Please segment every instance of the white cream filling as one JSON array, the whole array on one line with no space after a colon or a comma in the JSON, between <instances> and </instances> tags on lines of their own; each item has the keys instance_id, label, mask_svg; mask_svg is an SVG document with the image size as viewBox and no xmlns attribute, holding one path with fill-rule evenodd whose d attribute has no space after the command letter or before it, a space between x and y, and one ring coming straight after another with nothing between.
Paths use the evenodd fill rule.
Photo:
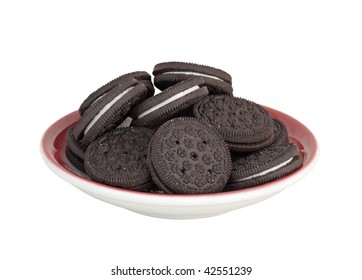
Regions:
<instances>
[{"instance_id":1,"label":"white cream filling","mask_svg":"<svg viewBox=\"0 0 362 280\"><path fill-rule=\"evenodd\" d=\"M122 92L112 100L103 107L91 121L87 126L84 131L84 134L86 134L90 129L98 120L101 116L105 113L120 99L126 94L134 88L134 86L128 88Z\"/></svg>"},{"instance_id":2,"label":"white cream filling","mask_svg":"<svg viewBox=\"0 0 362 280\"><path fill-rule=\"evenodd\" d=\"M138 119L139 119L151 113L168 104L185 96L188 94L197 90L201 87L198 86L194 86L173 96L160 103L149 109L140 114L137 118Z\"/></svg>"},{"instance_id":3,"label":"white cream filling","mask_svg":"<svg viewBox=\"0 0 362 280\"><path fill-rule=\"evenodd\" d=\"M280 164L269 169L263 171L259 173L255 174L252 175L244 178L232 181L233 182L240 182L251 179L262 176L269 173L279 169L280 168L286 165L292 161L293 159L293 157Z\"/></svg>"},{"instance_id":4,"label":"white cream filling","mask_svg":"<svg viewBox=\"0 0 362 280\"><path fill-rule=\"evenodd\" d=\"M221 78L214 76L201 73L195 72L190 72L176 71L172 71L170 72L166 72L161 74L178 74L193 75L197 76L206 77L218 80L223 81Z\"/></svg>"},{"instance_id":5,"label":"white cream filling","mask_svg":"<svg viewBox=\"0 0 362 280\"><path fill-rule=\"evenodd\" d=\"M129 127L133 120L131 117L127 117L118 127L122 128L125 127Z\"/></svg>"}]
</instances>

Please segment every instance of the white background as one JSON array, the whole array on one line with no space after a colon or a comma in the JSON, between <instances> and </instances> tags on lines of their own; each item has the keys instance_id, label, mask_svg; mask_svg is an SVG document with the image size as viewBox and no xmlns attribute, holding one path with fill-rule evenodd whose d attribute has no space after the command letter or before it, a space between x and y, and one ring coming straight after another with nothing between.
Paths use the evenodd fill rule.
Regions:
<instances>
[{"instance_id":1,"label":"white background","mask_svg":"<svg viewBox=\"0 0 362 280\"><path fill-rule=\"evenodd\" d=\"M63 1L53 5L48 1L14 1L0 4L0 60L1 128L0 259L0 279L141 279L137 277L123 278L109 275L112 268L133 266L141 268L169 266L202 269L208 266L253 266L253 273L247 279L361 279L361 212L362 208L361 157L361 106L357 99L362 93L362 33L361 6L356 1L200 1L188 1ZM255 205L212 218L193 220L167 220L147 217L104 203L84 194L52 173L43 162L39 150L41 136L47 127L62 116L77 109L80 103L94 90L108 81L124 73L139 70L151 72L156 63L173 60L195 62L221 68L232 75L235 94L282 111L296 118L312 130L320 143L321 153L317 166L307 177L271 199ZM189 279L221 279L200 274ZM232 279L241 277L227 276Z\"/></svg>"}]
</instances>

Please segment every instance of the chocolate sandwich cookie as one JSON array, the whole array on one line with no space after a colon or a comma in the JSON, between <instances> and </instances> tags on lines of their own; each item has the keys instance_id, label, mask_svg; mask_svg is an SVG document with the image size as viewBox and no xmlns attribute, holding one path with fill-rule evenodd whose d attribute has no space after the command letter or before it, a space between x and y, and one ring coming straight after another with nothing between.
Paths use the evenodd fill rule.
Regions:
<instances>
[{"instance_id":1,"label":"chocolate sandwich cookie","mask_svg":"<svg viewBox=\"0 0 362 280\"><path fill-rule=\"evenodd\" d=\"M150 187L147 191L147 192L157 194L166 194L166 192L165 192L156 185L154 183L154 185Z\"/></svg>"},{"instance_id":2,"label":"chocolate sandwich cookie","mask_svg":"<svg viewBox=\"0 0 362 280\"><path fill-rule=\"evenodd\" d=\"M154 78L154 82L155 86L161 90L164 90L169 87L181 81L189 78L198 76L203 77L210 93L211 94L232 94L233 90L232 85L232 79L230 75L224 71L219 69L208 66L200 65L192 63L178 62L167 62L158 64L154 68L153 72Z\"/></svg>"},{"instance_id":3,"label":"chocolate sandwich cookie","mask_svg":"<svg viewBox=\"0 0 362 280\"><path fill-rule=\"evenodd\" d=\"M285 176L291 173L303 165L303 159L298 150L295 144L289 143L282 145L274 145L253 153L245 155L241 154L233 154L232 169L231 175L228 183L224 190L227 191L243 189L263 184Z\"/></svg>"},{"instance_id":4,"label":"chocolate sandwich cookie","mask_svg":"<svg viewBox=\"0 0 362 280\"><path fill-rule=\"evenodd\" d=\"M208 95L208 91L203 78L197 77L186 80L168 88L162 92L154 96L147 99L143 102L134 107L130 113L130 115L133 119L132 126L143 126L151 128L156 127L173 117L178 113L183 111L197 102L204 97Z\"/></svg>"},{"instance_id":5,"label":"chocolate sandwich cookie","mask_svg":"<svg viewBox=\"0 0 362 280\"><path fill-rule=\"evenodd\" d=\"M68 146L65 149L65 154L70 163L77 169L82 172L85 173L84 165L84 161L76 155L70 150Z\"/></svg>"},{"instance_id":6,"label":"chocolate sandwich cookie","mask_svg":"<svg viewBox=\"0 0 362 280\"><path fill-rule=\"evenodd\" d=\"M147 72L141 71L135 71L137 72L133 72L126 74L125 74L115 79L114 79L101 87L89 95L83 102L80 106L79 111L82 116L84 112L85 112L87 108L89 108L92 103L101 98L106 93L111 90L111 89L117 85L122 83L129 79L133 78L142 83L146 86L147 90L147 93L148 97L153 95L154 93L154 88L151 80L151 76Z\"/></svg>"},{"instance_id":7,"label":"chocolate sandwich cookie","mask_svg":"<svg viewBox=\"0 0 362 280\"><path fill-rule=\"evenodd\" d=\"M93 103L84 113L80 120L75 125L73 131L74 138L85 146L87 146L95 139L107 131L113 129L123 122L131 108L131 107L144 100L147 96L147 89L143 84L132 78L125 81L115 86L100 99Z\"/></svg>"},{"instance_id":8,"label":"chocolate sandwich cookie","mask_svg":"<svg viewBox=\"0 0 362 280\"><path fill-rule=\"evenodd\" d=\"M65 154L70 163L76 168L82 172L85 173L84 167L83 162L84 164L84 160L86 148L83 144L80 143L74 138L73 133L74 124L67 129L66 136L66 141L67 145L65 150Z\"/></svg>"},{"instance_id":9,"label":"chocolate sandwich cookie","mask_svg":"<svg viewBox=\"0 0 362 280\"><path fill-rule=\"evenodd\" d=\"M287 144L289 141L288 135L288 131L284 123L281 121L277 119L273 119L273 132L274 136L272 143L269 145L276 145Z\"/></svg>"},{"instance_id":10,"label":"chocolate sandwich cookie","mask_svg":"<svg viewBox=\"0 0 362 280\"><path fill-rule=\"evenodd\" d=\"M273 120L267 111L259 105L253 102L244 99L226 95L210 95L205 98L194 105L193 110L195 117L212 125L217 131L226 141L231 151L240 152L252 152L264 148L273 142Z\"/></svg>"},{"instance_id":11,"label":"chocolate sandwich cookie","mask_svg":"<svg viewBox=\"0 0 362 280\"><path fill-rule=\"evenodd\" d=\"M105 134L98 138L90 144L86 151L84 165L86 172L92 180L109 185L119 187L126 189L139 190L145 190L152 186L153 184L147 165L147 158L148 144L154 132L146 128L132 127L126 128L118 128Z\"/></svg>"},{"instance_id":12,"label":"chocolate sandwich cookie","mask_svg":"<svg viewBox=\"0 0 362 280\"><path fill-rule=\"evenodd\" d=\"M67 147L72 153L82 160L84 160L85 152L86 150L86 146L76 140L74 136L73 131L75 125L74 124L68 128L66 133L66 137Z\"/></svg>"},{"instance_id":13,"label":"chocolate sandwich cookie","mask_svg":"<svg viewBox=\"0 0 362 280\"><path fill-rule=\"evenodd\" d=\"M209 126L200 122L194 118L175 118L163 124L157 131L156 131L149 144L148 160L150 172L155 183L163 190L168 193L187 194L198 194L219 192L223 189L229 178L231 170L231 158L230 153L223 139Z\"/></svg>"}]
</instances>

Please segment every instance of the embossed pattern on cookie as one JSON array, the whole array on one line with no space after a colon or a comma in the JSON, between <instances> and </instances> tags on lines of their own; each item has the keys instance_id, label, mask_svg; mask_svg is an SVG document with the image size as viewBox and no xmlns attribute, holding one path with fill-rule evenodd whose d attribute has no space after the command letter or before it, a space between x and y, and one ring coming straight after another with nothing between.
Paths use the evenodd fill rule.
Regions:
<instances>
[{"instance_id":1,"label":"embossed pattern on cookie","mask_svg":"<svg viewBox=\"0 0 362 280\"><path fill-rule=\"evenodd\" d=\"M159 187L168 193L192 194L211 193L218 192L222 190L228 180L231 170L231 160L230 153L224 141L213 129L193 118L176 118L167 122L158 129L152 139L149 146L149 164L152 177Z\"/></svg>"},{"instance_id":2,"label":"embossed pattern on cookie","mask_svg":"<svg viewBox=\"0 0 362 280\"><path fill-rule=\"evenodd\" d=\"M154 132L146 128L128 127L126 128L119 128L104 135L91 143L87 150L85 155L84 166L87 173L93 180L113 186L121 187L126 189L143 190L153 185L147 164L147 156L148 144Z\"/></svg>"},{"instance_id":3,"label":"embossed pattern on cookie","mask_svg":"<svg viewBox=\"0 0 362 280\"><path fill-rule=\"evenodd\" d=\"M254 151L265 147L273 141L273 120L266 110L256 103L240 98L224 95L210 95L205 98L194 105L193 111L196 118L203 120L212 125L225 140L232 151L247 152Z\"/></svg>"}]
</instances>

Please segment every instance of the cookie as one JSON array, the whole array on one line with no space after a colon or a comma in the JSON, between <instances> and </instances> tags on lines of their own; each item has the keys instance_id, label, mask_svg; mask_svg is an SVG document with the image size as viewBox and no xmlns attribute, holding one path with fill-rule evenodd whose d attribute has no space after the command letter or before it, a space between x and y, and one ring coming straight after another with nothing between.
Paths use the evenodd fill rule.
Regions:
<instances>
[{"instance_id":1,"label":"cookie","mask_svg":"<svg viewBox=\"0 0 362 280\"><path fill-rule=\"evenodd\" d=\"M125 120L129 111L132 107L146 98L147 94L147 89L143 84L132 78L125 81L115 86L100 99L93 103L84 113L80 120L75 125L73 131L74 138L85 146L87 147L93 140L107 131L113 129Z\"/></svg>"},{"instance_id":2,"label":"cookie","mask_svg":"<svg viewBox=\"0 0 362 280\"><path fill-rule=\"evenodd\" d=\"M126 189L137 190L143 190L147 189L153 185L147 165L147 158L148 144L154 132L146 128L130 127L126 128L118 128L105 134L98 138L90 144L86 151L84 163L85 170L89 177L94 180L101 183Z\"/></svg>"},{"instance_id":3,"label":"cookie","mask_svg":"<svg viewBox=\"0 0 362 280\"><path fill-rule=\"evenodd\" d=\"M245 155L241 154L233 154L232 169L231 175L228 183L224 190L227 191L243 189L263 184L285 176L291 173L303 165L303 159L294 143L290 143L282 145L275 145L256 152Z\"/></svg>"},{"instance_id":4,"label":"cookie","mask_svg":"<svg viewBox=\"0 0 362 280\"><path fill-rule=\"evenodd\" d=\"M240 152L252 152L264 148L273 142L273 120L268 112L264 108L257 104L248 100L227 95L210 95L205 98L194 105L193 110L195 117L211 124L226 141L231 151Z\"/></svg>"},{"instance_id":5,"label":"cookie","mask_svg":"<svg viewBox=\"0 0 362 280\"><path fill-rule=\"evenodd\" d=\"M193 77L203 77L210 93L211 94L228 94L232 95L233 90L232 85L232 79L230 75L224 71L219 69L208 66L201 65L192 63L178 62L167 62L158 64L154 68L153 72L154 78L154 84L158 89L163 90L183 80Z\"/></svg>"},{"instance_id":6,"label":"cookie","mask_svg":"<svg viewBox=\"0 0 362 280\"><path fill-rule=\"evenodd\" d=\"M86 146L76 140L74 136L73 131L75 125L74 124L68 128L66 133L66 137L67 147L73 154L82 160L84 160L85 153L86 149Z\"/></svg>"},{"instance_id":7,"label":"cookie","mask_svg":"<svg viewBox=\"0 0 362 280\"><path fill-rule=\"evenodd\" d=\"M147 192L155 194L166 194L165 192L156 185L154 183L154 185L150 187L147 191Z\"/></svg>"},{"instance_id":8,"label":"cookie","mask_svg":"<svg viewBox=\"0 0 362 280\"><path fill-rule=\"evenodd\" d=\"M282 121L277 119L273 119L273 132L274 136L272 143L269 145L278 145L285 144L289 142L288 133L287 127L285 125Z\"/></svg>"},{"instance_id":9,"label":"cookie","mask_svg":"<svg viewBox=\"0 0 362 280\"><path fill-rule=\"evenodd\" d=\"M70 150L68 146L65 149L65 153L66 157L72 165L74 167L80 171L84 173L85 173L84 165L84 161L76 155Z\"/></svg>"},{"instance_id":10,"label":"cookie","mask_svg":"<svg viewBox=\"0 0 362 280\"><path fill-rule=\"evenodd\" d=\"M147 72L141 71L135 71L137 72L133 72L126 74L114 79L101 87L89 95L83 102L80 106L79 109L80 115L83 115L86 110L90 107L90 105L100 98L106 93L110 91L114 87L119 84L120 84L129 79L133 78L142 83L146 86L148 96L152 96L154 93L154 88L151 80L151 76Z\"/></svg>"},{"instance_id":11,"label":"cookie","mask_svg":"<svg viewBox=\"0 0 362 280\"><path fill-rule=\"evenodd\" d=\"M161 189L167 193L188 194L198 194L219 192L223 189L229 178L231 170L231 158L230 153L223 139L209 126L200 122L194 118L175 118L163 124L156 132L149 143L148 161L151 174L154 181Z\"/></svg>"},{"instance_id":12,"label":"cookie","mask_svg":"<svg viewBox=\"0 0 362 280\"><path fill-rule=\"evenodd\" d=\"M180 82L175 85L168 88L162 92L154 96L147 99L143 102L134 107L130 113L130 115L133 119L132 126L142 126L151 128L159 126L163 123L177 114L184 111L204 97L208 95L208 90L202 77L196 77L198 78L193 78Z\"/></svg>"}]
</instances>

